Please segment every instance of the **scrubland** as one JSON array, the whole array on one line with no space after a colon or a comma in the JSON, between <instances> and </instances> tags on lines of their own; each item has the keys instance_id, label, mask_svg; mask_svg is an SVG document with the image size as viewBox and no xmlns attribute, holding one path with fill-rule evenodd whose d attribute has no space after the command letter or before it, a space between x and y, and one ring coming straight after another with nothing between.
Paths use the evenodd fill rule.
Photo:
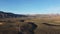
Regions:
<instances>
[{"instance_id":1,"label":"scrubland","mask_svg":"<svg viewBox=\"0 0 60 34\"><path fill-rule=\"evenodd\" d=\"M54 17L48 18L50 17L40 18L36 18L38 17L34 18L8 18L0 19L0 34L7 34L5 33L10 34L17 34L19 30L19 24L20 26L22 22L19 20L24 20L24 22L22 23L30 22L34 22L37 26L36 30L33 32L36 34L60 34L60 26L51 26L43 24L44 23L52 24L56 25L60 25L60 17ZM22 24L22 25L23 25L24 24Z\"/></svg>"}]
</instances>

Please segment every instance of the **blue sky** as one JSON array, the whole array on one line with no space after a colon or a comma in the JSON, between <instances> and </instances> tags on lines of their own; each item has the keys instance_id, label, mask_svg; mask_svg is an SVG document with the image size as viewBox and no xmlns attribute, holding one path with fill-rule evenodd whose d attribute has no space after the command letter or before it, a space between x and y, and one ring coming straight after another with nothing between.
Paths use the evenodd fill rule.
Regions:
<instances>
[{"instance_id":1,"label":"blue sky","mask_svg":"<svg viewBox=\"0 0 60 34\"><path fill-rule=\"evenodd\" d=\"M60 13L60 0L0 0L0 9L1 11L10 12L18 14L48 14L55 13L53 14Z\"/></svg>"}]
</instances>

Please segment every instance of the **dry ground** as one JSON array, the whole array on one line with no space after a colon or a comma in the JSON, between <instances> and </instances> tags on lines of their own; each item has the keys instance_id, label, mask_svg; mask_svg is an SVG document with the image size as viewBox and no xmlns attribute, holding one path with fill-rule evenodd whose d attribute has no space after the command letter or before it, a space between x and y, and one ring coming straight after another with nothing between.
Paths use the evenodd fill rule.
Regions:
<instances>
[{"instance_id":1,"label":"dry ground","mask_svg":"<svg viewBox=\"0 0 60 34\"><path fill-rule=\"evenodd\" d=\"M18 33L18 28L20 27L18 25L20 25L21 23L20 20L25 20L25 22L24 23L26 23L26 22L34 22L38 26L37 29L35 30L35 34L60 34L60 26L48 26L41 23L53 23L53 24L56 24L59 25L60 24L60 19L57 18L55 19L55 18L34 18L32 19L30 18L30 19L24 18L22 19L22 18L5 18L5 19L0 19L1 22L0 22L0 34L6 34L7 33L7 34L17 34ZM1 23L3 23L2 25ZM2 21L3 21L3 22Z\"/></svg>"}]
</instances>

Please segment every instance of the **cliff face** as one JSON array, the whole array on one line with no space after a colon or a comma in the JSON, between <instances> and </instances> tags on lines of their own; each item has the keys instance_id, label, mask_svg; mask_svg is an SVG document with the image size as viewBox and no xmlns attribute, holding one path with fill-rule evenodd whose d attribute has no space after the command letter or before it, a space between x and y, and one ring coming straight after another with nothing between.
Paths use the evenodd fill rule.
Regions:
<instances>
[{"instance_id":1,"label":"cliff face","mask_svg":"<svg viewBox=\"0 0 60 34\"><path fill-rule=\"evenodd\" d=\"M12 18L23 17L28 17L25 15L21 15L12 13L8 13L6 12L0 11L0 18Z\"/></svg>"}]
</instances>

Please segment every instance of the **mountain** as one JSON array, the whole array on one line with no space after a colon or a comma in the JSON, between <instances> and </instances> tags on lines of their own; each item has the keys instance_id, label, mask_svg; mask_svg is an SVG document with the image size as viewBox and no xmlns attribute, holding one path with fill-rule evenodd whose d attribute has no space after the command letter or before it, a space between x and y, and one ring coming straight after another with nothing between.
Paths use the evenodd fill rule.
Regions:
<instances>
[{"instance_id":1,"label":"mountain","mask_svg":"<svg viewBox=\"0 0 60 34\"><path fill-rule=\"evenodd\" d=\"M6 12L0 11L0 18L12 18L23 17L28 17L25 15L17 14Z\"/></svg>"}]
</instances>

